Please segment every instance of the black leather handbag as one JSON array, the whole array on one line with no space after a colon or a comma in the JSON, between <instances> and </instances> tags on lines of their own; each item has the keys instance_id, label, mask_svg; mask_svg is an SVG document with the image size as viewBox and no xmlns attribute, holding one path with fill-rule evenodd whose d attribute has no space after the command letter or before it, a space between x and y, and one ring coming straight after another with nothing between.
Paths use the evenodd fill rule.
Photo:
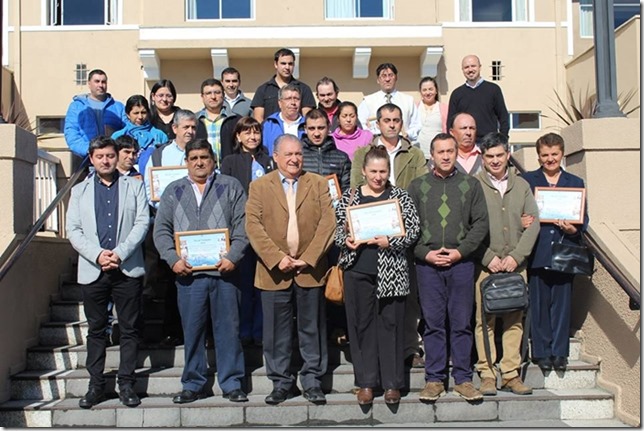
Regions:
<instances>
[{"instance_id":1,"label":"black leather handbag","mask_svg":"<svg viewBox=\"0 0 644 431\"><path fill-rule=\"evenodd\" d=\"M563 236L559 242L552 242L552 259L550 269L556 271L571 274L577 274L591 276L594 270L594 256L584 243L578 245L574 244L563 243Z\"/></svg>"},{"instance_id":2,"label":"black leather handbag","mask_svg":"<svg viewBox=\"0 0 644 431\"><path fill-rule=\"evenodd\" d=\"M528 288L522 276L518 273L497 273L490 275L482 281L481 286L482 309L487 314L502 314L526 309L529 303Z\"/></svg>"}]
</instances>

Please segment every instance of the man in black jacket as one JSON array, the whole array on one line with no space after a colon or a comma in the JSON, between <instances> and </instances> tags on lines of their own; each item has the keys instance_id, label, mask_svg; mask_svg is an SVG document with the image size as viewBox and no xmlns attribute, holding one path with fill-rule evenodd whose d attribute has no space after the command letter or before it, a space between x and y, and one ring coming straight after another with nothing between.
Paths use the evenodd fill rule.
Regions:
<instances>
[{"instance_id":1,"label":"man in black jacket","mask_svg":"<svg viewBox=\"0 0 644 431\"><path fill-rule=\"evenodd\" d=\"M303 138L303 167L305 171L316 173L320 175L325 176L336 174L342 191L348 189L350 184L351 162L347 154L336 147L334 140L329 134L329 122L326 113L319 109L313 109L306 114L305 119L305 130L306 134Z\"/></svg>"}]
</instances>

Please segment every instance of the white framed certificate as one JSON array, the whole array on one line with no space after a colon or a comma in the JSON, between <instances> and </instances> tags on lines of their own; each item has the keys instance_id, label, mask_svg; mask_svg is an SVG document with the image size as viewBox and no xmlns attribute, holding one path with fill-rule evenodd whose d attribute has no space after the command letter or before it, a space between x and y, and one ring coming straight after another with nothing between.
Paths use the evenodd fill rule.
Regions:
<instances>
[{"instance_id":1,"label":"white framed certificate","mask_svg":"<svg viewBox=\"0 0 644 431\"><path fill-rule=\"evenodd\" d=\"M229 233L228 229L211 229L209 230L191 231L179 232L175 233L175 244L177 255L186 260L192 267L193 271L216 269L218 264L227 253L230 246Z\"/></svg>"},{"instance_id":2,"label":"white framed certificate","mask_svg":"<svg viewBox=\"0 0 644 431\"><path fill-rule=\"evenodd\" d=\"M353 238L355 243L361 243L366 242L377 236L399 237L405 235L405 230L398 199L391 199L383 201L347 207L347 217L350 233Z\"/></svg>"},{"instance_id":3,"label":"white framed certificate","mask_svg":"<svg viewBox=\"0 0 644 431\"><path fill-rule=\"evenodd\" d=\"M329 191L331 198L333 206L336 207L341 198L342 194L337 174L332 174L325 177L328 181Z\"/></svg>"},{"instance_id":4,"label":"white framed certificate","mask_svg":"<svg viewBox=\"0 0 644 431\"><path fill-rule=\"evenodd\" d=\"M586 192L586 188L550 187L535 187L535 198L539 211L539 216L540 222L555 223L559 220L565 220L574 224L583 224L585 211Z\"/></svg>"},{"instance_id":5,"label":"white framed certificate","mask_svg":"<svg viewBox=\"0 0 644 431\"><path fill-rule=\"evenodd\" d=\"M166 187L172 182L188 175L188 170L186 166L166 166L162 167L151 167L149 173L150 178L149 179L151 201L158 202Z\"/></svg>"}]
</instances>

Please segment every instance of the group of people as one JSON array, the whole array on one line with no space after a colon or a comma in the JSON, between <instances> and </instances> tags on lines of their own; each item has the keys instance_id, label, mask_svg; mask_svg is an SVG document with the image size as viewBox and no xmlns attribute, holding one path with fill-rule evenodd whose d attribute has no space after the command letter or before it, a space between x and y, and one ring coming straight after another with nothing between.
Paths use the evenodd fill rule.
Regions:
<instances>
[{"instance_id":1,"label":"group of people","mask_svg":"<svg viewBox=\"0 0 644 431\"><path fill-rule=\"evenodd\" d=\"M170 345L184 344L185 364L181 392L172 399L176 404L189 403L208 396L206 348L210 329L216 354L217 380L224 397L233 402L246 402L243 345L261 345L272 390L264 402L277 405L299 393L290 358L295 345L304 363L298 371L303 397L316 405L327 402L320 382L327 371L327 315L337 314L335 324L345 329L354 369L358 404L369 405L381 390L387 404L399 403L405 384L405 366L424 366L426 383L418 398L433 402L445 393L450 360L455 393L472 402L497 393L497 387L523 395L533 393L520 377L523 311L491 316L481 312L480 284L490 273L519 272L530 284L532 359L542 370L565 370L567 364L572 276L549 269L552 241L578 242L589 221L577 226L565 220L541 224L533 193L535 187L583 187L583 180L562 170L564 139L550 132L535 143L541 168L520 176L509 163L508 118L500 88L480 77L480 60L471 54L461 62L466 84L454 90L448 108L438 103L438 87L433 77L420 80L421 103L395 89L398 71L392 63L380 64L376 71L380 90L367 96L359 106L337 100L338 86L331 78L322 78L317 85L318 107L309 86L292 77L295 55L281 48L274 55L275 75L248 100L239 89L240 73L232 68L223 70L221 80L209 78L200 85L204 108L197 113L175 107L176 91L170 80L162 80L152 87L150 98L131 96L124 107L108 96L106 72L95 70L88 76L89 95L74 97L64 132L73 153L88 156L94 171L72 190L67 219L68 237L79 254L78 282L83 285L84 306L89 325L87 366L90 376L89 390L78 404L88 409L106 399L104 369L110 301L117 307L120 334L119 398L126 407L141 404L134 387L144 283L154 290L161 279L166 280L166 314L174 313L181 328L173 333L163 324ZM354 206L392 200L399 206L404 234L356 241L347 225L347 211ZM229 242L227 252L212 269L196 269L176 250L177 233L225 228ZM335 263L344 270L345 304L340 316L324 300L326 270ZM150 193L151 167L186 166L188 175L167 185L158 201ZM494 337L496 317L503 317L503 356L497 359ZM332 202L328 176L336 176L342 195ZM471 384L474 368L481 375L480 389ZM490 358L483 349L485 336L490 341ZM479 355L473 369L472 345Z\"/></svg>"}]
</instances>

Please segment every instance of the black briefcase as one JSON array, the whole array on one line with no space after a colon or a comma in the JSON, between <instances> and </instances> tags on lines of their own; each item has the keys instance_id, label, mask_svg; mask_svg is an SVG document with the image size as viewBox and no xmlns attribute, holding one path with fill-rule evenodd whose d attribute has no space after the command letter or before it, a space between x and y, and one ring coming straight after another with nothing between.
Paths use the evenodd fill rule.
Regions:
<instances>
[{"instance_id":1,"label":"black briefcase","mask_svg":"<svg viewBox=\"0 0 644 431\"><path fill-rule=\"evenodd\" d=\"M481 283L481 287L482 308L486 314L502 314L526 309L529 303L528 292L528 287L520 273L497 273L491 274Z\"/></svg>"}]
</instances>

